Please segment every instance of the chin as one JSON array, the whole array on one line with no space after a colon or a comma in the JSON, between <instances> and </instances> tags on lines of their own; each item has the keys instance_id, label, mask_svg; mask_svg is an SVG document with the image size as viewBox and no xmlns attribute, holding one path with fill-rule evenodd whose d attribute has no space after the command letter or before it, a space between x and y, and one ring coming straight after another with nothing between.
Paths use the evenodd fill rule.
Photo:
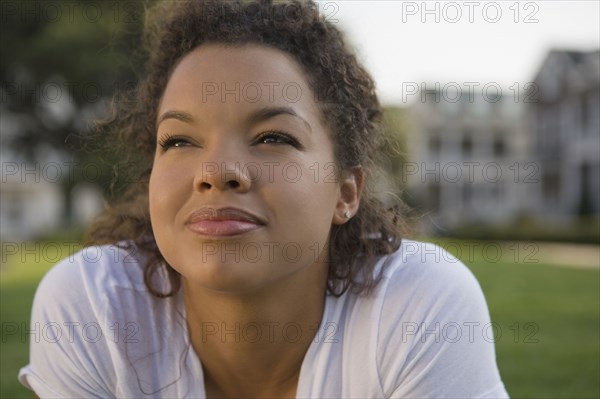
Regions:
<instances>
[{"instance_id":1,"label":"chin","mask_svg":"<svg viewBox=\"0 0 600 399\"><path fill-rule=\"evenodd\" d=\"M234 294L245 294L257 291L263 286L268 284L271 279L266 276L260 276L259 272L254 264L229 263L200 263L186 270L180 271L181 275L187 282L190 287L201 287L211 291Z\"/></svg>"}]
</instances>

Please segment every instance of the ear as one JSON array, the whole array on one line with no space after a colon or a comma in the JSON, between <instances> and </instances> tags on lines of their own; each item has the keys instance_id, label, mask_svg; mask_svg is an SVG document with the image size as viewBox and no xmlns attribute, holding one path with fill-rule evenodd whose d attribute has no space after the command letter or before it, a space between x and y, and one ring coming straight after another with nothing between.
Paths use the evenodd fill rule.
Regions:
<instances>
[{"instance_id":1,"label":"ear","mask_svg":"<svg viewBox=\"0 0 600 399\"><path fill-rule=\"evenodd\" d=\"M345 223L353 217L357 213L360 203L360 199L364 186L364 175L362 167L358 166L341 172L339 178L339 186L340 194L336 206L332 221L332 224L336 224L340 225Z\"/></svg>"}]
</instances>

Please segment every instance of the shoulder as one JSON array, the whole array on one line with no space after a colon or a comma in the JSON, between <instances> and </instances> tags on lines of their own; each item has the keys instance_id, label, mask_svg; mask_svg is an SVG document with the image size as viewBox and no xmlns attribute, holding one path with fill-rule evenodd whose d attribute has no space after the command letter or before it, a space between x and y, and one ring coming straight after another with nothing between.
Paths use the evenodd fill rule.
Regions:
<instances>
[{"instance_id":1,"label":"shoulder","mask_svg":"<svg viewBox=\"0 0 600 399\"><path fill-rule=\"evenodd\" d=\"M143 273L142 265L134 247L129 248L113 245L105 245L101 246L89 246L65 258L50 269L42 279L37 290L38 294L47 294L65 289L62 294L100 291L104 291L110 287L122 287L143 289Z\"/></svg>"},{"instance_id":2,"label":"shoulder","mask_svg":"<svg viewBox=\"0 0 600 399\"><path fill-rule=\"evenodd\" d=\"M184 370L177 366L185 360L188 349L180 294L172 298L157 298L150 293L144 283L144 258L132 247L108 245L86 248L55 265L44 277L37 290L33 305L31 323L40 326L41 337L46 338L46 332L56 333L49 339L30 340L30 364L21 371L19 380L41 396L80 397L141 397L151 392L156 396L183 396L175 392L182 387L175 383L181 380ZM158 272L157 281L165 276Z\"/></svg>"},{"instance_id":3,"label":"shoulder","mask_svg":"<svg viewBox=\"0 0 600 399\"><path fill-rule=\"evenodd\" d=\"M67 257L51 268L42 279L36 290L32 308L30 328L33 332L30 341L30 364L21 370L19 380L41 396L65 396L93 397L109 395L111 382L116 380L116 376L109 350L112 331L107 320L108 308L118 295L119 287L125 287L129 290L139 288L141 272L138 261L133 257L127 262L130 251L112 245L88 247Z\"/></svg>"},{"instance_id":4,"label":"shoulder","mask_svg":"<svg viewBox=\"0 0 600 399\"><path fill-rule=\"evenodd\" d=\"M372 333L377 337L376 364L382 389L386 396L413 397L444 397L448 396L483 397L488 391L501 392L503 388L496 365L493 338L488 309L481 287L472 272L458 259L439 246L429 243L405 240L396 252L381 260L381 267L387 262L382 279L376 293L379 298L377 330Z\"/></svg>"},{"instance_id":5,"label":"shoulder","mask_svg":"<svg viewBox=\"0 0 600 399\"><path fill-rule=\"evenodd\" d=\"M431 243L407 240L403 241L399 249L394 253L380 260L380 267L384 267L381 285L378 290L378 294L382 296L386 304L409 306L414 311L427 311L429 307L437 305L444 307L446 311L461 302L476 300L477 304L485 301L479 284L472 272L457 258L441 247Z\"/></svg>"},{"instance_id":6,"label":"shoulder","mask_svg":"<svg viewBox=\"0 0 600 399\"><path fill-rule=\"evenodd\" d=\"M469 269L457 258L441 247L433 243L410 240L403 240L397 251L380 260L380 264L387 262L388 265L384 271L384 275L388 278L395 279L399 275L406 276L417 279L425 277L445 277L449 275L455 276L459 276L468 280L472 280L473 276Z\"/></svg>"},{"instance_id":7,"label":"shoulder","mask_svg":"<svg viewBox=\"0 0 600 399\"><path fill-rule=\"evenodd\" d=\"M34 310L38 307L50 310L57 308L49 306L49 304L59 305L58 308L68 308L72 311L83 308L88 304L98 311L98 304L110 301L117 290L122 289L141 291L146 291L143 273L144 263L134 246L129 247L114 245L103 245L86 247L62 260L50 269L42 279L37 288L34 303Z\"/></svg>"},{"instance_id":8,"label":"shoulder","mask_svg":"<svg viewBox=\"0 0 600 399\"><path fill-rule=\"evenodd\" d=\"M380 266L387 264L376 293L379 301L378 340L380 347L398 344L397 337L402 336L404 350L416 342L421 342L429 331L441 332L433 338L440 342L442 332L457 326L462 329L466 325L474 324L481 325L489 322L489 315L485 298L478 281L464 263L439 246L431 243L405 240L397 251L380 261Z\"/></svg>"},{"instance_id":9,"label":"shoulder","mask_svg":"<svg viewBox=\"0 0 600 399\"><path fill-rule=\"evenodd\" d=\"M487 314L486 304L479 284L472 272L458 259L442 248L434 244L409 240L403 240L402 244L394 253L381 257L375 267L375 274L380 274L380 279L373 291L368 295L356 295L348 292L337 302L346 304L346 311L363 315L371 319L375 316L378 322L401 319L406 322L411 321L421 322L433 317L437 319L451 317L454 312L463 312L470 309Z\"/></svg>"}]
</instances>

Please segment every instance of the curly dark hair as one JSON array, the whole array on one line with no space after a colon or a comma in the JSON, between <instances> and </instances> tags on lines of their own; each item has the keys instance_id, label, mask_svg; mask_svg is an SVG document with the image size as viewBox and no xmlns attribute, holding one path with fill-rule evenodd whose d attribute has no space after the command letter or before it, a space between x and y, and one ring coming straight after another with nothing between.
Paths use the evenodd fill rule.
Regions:
<instances>
[{"instance_id":1,"label":"curly dark hair","mask_svg":"<svg viewBox=\"0 0 600 399\"><path fill-rule=\"evenodd\" d=\"M156 143L156 120L158 105L175 64L192 50L206 43L217 43L230 46L258 44L283 51L296 60L303 69L332 135L336 160L341 171L361 166L365 184L358 213L345 224L332 226L329 252L328 293L339 296L350 288L357 293L369 293L382 275L374 272L375 263L381 256L397 250L406 227L398 205L389 210L374 194L374 186L380 171L375 161L379 151L385 144L382 123L382 109L377 98L373 80L346 46L341 32L321 15L316 4L311 1L275 2L268 0L259 2L237 1L192 1L160 2L146 11L144 45L148 55L144 77L133 92L114 100L112 117L98 125L99 131L126 156L122 162L135 182L121 198L93 223L88 234L88 244L115 244L141 251L145 261L145 282L152 295L166 297L175 294L180 286L180 276L165 260L157 247L150 222L148 200L148 185ZM153 286L153 275L162 268L166 268L171 285L167 293Z\"/></svg>"}]
</instances>

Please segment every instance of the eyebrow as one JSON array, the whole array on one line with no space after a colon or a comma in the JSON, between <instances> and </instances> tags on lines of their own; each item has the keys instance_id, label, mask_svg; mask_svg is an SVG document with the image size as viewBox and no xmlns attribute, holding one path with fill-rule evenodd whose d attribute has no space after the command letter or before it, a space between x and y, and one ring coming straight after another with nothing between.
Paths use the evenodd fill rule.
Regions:
<instances>
[{"instance_id":1,"label":"eyebrow","mask_svg":"<svg viewBox=\"0 0 600 399\"><path fill-rule=\"evenodd\" d=\"M312 134L312 128L310 124L296 112L293 108L287 107L265 107L254 112L250 115L249 120L250 124L255 124L268 119L281 115L287 115L295 117L301 120Z\"/></svg>"},{"instance_id":2,"label":"eyebrow","mask_svg":"<svg viewBox=\"0 0 600 399\"><path fill-rule=\"evenodd\" d=\"M186 123L190 123L194 122L194 118L193 117L190 113L183 111L167 111L162 114L159 117L157 121L157 126L158 126L165 120L170 119L174 119L179 120Z\"/></svg>"},{"instance_id":3,"label":"eyebrow","mask_svg":"<svg viewBox=\"0 0 600 399\"><path fill-rule=\"evenodd\" d=\"M301 120L312 134L312 126L293 109L289 107L264 107L252 113L249 118L250 124L255 124L280 115L287 115L295 117ZM157 127L164 121L168 119L173 119L188 123L193 123L194 119L192 115L185 111L180 111L175 110L171 111L167 111L160 115L157 121Z\"/></svg>"}]
</instances>

